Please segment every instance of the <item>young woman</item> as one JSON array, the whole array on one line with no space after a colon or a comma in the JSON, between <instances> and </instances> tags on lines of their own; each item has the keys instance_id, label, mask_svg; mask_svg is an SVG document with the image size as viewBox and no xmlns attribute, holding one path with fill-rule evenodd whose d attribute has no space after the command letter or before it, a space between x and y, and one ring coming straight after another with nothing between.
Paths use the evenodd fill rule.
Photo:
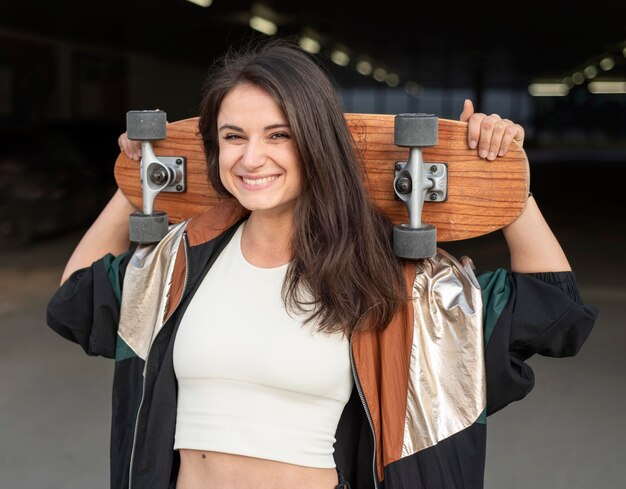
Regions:
<instances>
[{"instance_id":1,"label":"young woman","mask_svg":"<svg viewBox=\"0 0 626 489\"><path fill-rule=\"evenodd\" d=\"M458 261L441 250L433 259L411 261L395 258L390 244L391 226L367 200L351 138L332 83L315 59L287 41L272 41L226 55L214 68L204 88L199 126L213 186L225 195L223 203L175 227L161 243L129 250L127 216L135 210L119 190L86 234L68 262L60 287L48 306L48 324L60 334L80 344L87 353L115 358L110 485L114 488L177 489L355 489L481 488L485 453L485 416L524 396L533 386L533 373L524 361L534 353L553 356L575 355L592 328L597 310L581 302L568 261L531 196L521 216L503 230L511 253L511 269L475 275L469 260ZM523 143L523 128L496 115L475 114L468 100L460 119L468 121L468 144L489 161L506 152L513 139ZM138 147L121 135L120 148L137 158Z\"/></svg>"}]
</instances>

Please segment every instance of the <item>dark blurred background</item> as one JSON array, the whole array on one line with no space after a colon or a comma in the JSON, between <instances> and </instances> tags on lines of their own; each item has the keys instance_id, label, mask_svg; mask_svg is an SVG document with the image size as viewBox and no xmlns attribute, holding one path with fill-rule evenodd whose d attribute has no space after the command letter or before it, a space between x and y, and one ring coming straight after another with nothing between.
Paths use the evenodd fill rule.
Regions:
<instances>
[{"instance_id":1,"label":"dark blurred background","mask_svg":"<svg viewBox=\"0 0 626 489\"><path fill-rule=\"evenodd\" d=\"M171 121L195 116L202 82L212 61L230 46L271 35L294 37L325 63L336 82L346 111L383 113L426 112L457 120L465 97L473 100L479 112L498 113L525 126L525 145L531 165L531 189L573 264L584 300L601 308L600 321L581 353L571 360L532 359L539 384L528 398L493 417L491 423L486 488L622 488L626 477L623 461L626 450L624 375L626 300L626 230L623 213L626 154L626 2L599 2L577 6L571 2L470 2L456 6L449 2L347 2L323 0L215 0L205 8L186 0L111 0L99 3L24 0L0 3L0 325L5 341L0 343L0 472L7 487L107 488L110 363L85 357L74 346L51 334L45 327L45 307L73 248L114 191L113 165L118 153L117 136L125 130L126 111L161 108ZM481 269L507 265L508 253L499 232L484 237L444 245L456 255L469 254Z\"/></svg>"},{"instance_id":2,"label":"dark blurred background","mask_svg":"<svg viewBox=\"0 0 626 489\"><path fill-rule=\"evenodd\" d=\"M347 112L430 112L446 118L458 118L464 97L472 98L479 112L498 113L524 125L527 133L526 146L534 169L533 190L542 199L564 199L583 208L598 203L614 205L624 173L626 86L626 2L610 2L578 8L567 2L528 2L508 8L496 3L467 4L452 8L447 2L416 3L396 1L380 3L322 1L275 1L216 0L204 8L186 0L113 0L97 3L62 0L55 2L24 0L18 3L3 2L0 11L0 159L1 182L0 241L3 247L19 246L40 235L90 221L114 185L111 166L117 154L116 136L124 130L125 111L155 108L166 110L170 121L195 116L202 81L212 60L233 44L267 35L258 30L296 37L325 62L337 82ZM544 90L561 96L532 96ZM559 170L542 167L557 164ZM77 200L83 203L78 213Z\"/></svg>"}]
</instances>

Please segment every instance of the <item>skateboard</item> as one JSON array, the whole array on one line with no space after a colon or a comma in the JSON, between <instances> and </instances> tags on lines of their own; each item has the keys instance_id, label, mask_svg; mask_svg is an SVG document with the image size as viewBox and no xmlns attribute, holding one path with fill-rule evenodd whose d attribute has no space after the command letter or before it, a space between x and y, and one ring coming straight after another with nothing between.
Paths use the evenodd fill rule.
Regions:
<instances>
[{"instance_id":1,"label":"skateboard","mask_svg":"<svg viewBox=\"0 0 626 489\"><path fill-rule=\"evenodd\" d=\"M394 244L400 257L409 248L409 258L416 254L433 254L435 242L463 240L493 232L509 224L522 213L529 190L529 165L525 152L516 142L512 143L507 154L492 161L480 158L477 149L470 149L467 143L467 123L435 117L431 114L403 114L395 115L346 113L345 118L352 134L366 189L375 206L394 223ZM130 159L121 153L115 162L114 175L119 188L136 207L144 209L141 218L158 215L162 226L177 223L200 213L224 200L210 185L201 141L197 133L198 117L167 123L164 111L132 111L127 114L128 138L142 141L142 164ZM133 239L131 221L131 240L142 242L159 241L140 223L134 223L140 238ZM427 250L420 243L415 251L414 239L428 241ZM421 230L420 236L414 236L416 230Z\"/></svg>"}]
</instances>

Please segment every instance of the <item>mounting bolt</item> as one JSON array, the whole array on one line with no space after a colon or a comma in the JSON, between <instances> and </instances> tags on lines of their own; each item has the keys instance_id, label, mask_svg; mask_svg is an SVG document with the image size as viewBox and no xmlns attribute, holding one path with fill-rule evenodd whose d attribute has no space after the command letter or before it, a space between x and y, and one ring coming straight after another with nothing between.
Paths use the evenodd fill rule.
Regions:
<instances>
[{"instance_id":1,"label":"mounting bolt","mask_svg":"<svg viewBox=\"0 0 626 489\"><path fill-rule=\"evenodd\" d=\"M180 184L176 186L176 190L178 191L182 191L183 189L182 184L181 186Z\"/></svg>"},{"instance_id":2,"label":"mounting bolt","mask_svg":"<svg viewBox=\"0 0 626 489\"><path fill-rule=\"evenodd\" d=\"M430 170L432 173L436 173L437 171L437 167L436 165L432 165L430 168Z\"/></svg>"},{"instance_id":3,"label":"mounting bolt","mask_svg":"<svg viewBox=\"0 0 626 489\"><path fill-rule=\"evenodd\" d=\"M437 200L437 196L436 193L431 193L429 197L431 201L433 201Z\"/></svg>"},{"instance_id":4,"label":"mounting bolt","mask_svg":"<svg viewBox=\"0 0 626 489\"><path fill-rule=\"evenodd\" d=\"M184 162L183 161L181 158L177 158L176 160L176 164L179 165L180 165Z\"/></svg>"},{"instance_id":5,"label":"mounting bolt","mask_svg":"<svg viewBox=\"0 0 626 489\"><path fill-rule=\"evenodd\" d=\"M400 162L396 162L395 165L395 171L401 171L402 167L402 164Z\"/></svg>"}]
</instances>

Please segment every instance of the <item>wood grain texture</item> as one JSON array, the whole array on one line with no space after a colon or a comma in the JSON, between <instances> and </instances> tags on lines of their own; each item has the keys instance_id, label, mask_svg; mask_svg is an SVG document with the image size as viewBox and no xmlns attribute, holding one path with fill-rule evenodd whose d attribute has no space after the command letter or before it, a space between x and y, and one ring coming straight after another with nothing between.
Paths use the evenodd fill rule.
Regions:
<instances>
[{"instance_id":1,"label":"wood grain texture","mask_svg":"<svg viewBox=\"0 0 626 489\"><path fill-rule=\"evenodd\" d=\"M423 158L425 162L447 163L448 167L448 201L440 203L425 202L422 221L437 227L437 240L441 242L472 238L498 230L513 221L523 211L529 187L529 168L526 154L516 143L512 144L507 154L492 161L479 158L476 150L469 149L467 142L467 123L439 118L439 138L437 146L423 148ZM394 115L374 114L345 114L362 166L366 188L375 205L396 224L409 222L405 205L396 199L393 191L394 165L396 161L407 161L409 149L393 145ZM187 191L183 193L160 193L155 202L155 209L167 212L171 223L175 223L200 213L222 201L209 184L203 150L197 131L197 117L167 124L167 139L153 143L156 156L187 156ZM136 207L141 208L142 202L138 163L121 154L116 161L114 173L118 186Z\"/></svg>"}]
</instances>

